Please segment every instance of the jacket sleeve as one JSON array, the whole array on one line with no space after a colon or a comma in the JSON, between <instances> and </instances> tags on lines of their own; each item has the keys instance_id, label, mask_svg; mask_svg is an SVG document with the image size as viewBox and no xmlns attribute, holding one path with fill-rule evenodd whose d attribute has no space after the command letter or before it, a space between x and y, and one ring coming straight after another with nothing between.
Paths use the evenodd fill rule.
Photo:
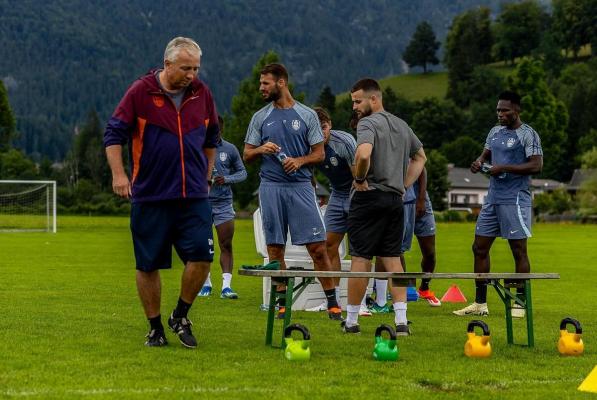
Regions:
<instances>
[{"instance_id":1,"label":"jacket sleeve","mask_svg":"<svg viewBox=\"0 0 597 400\"><path fill-rule=\"evenodd\" d=\"M206 137L203 148L216 148L220 138L220 128L218 122L218 116L214 100L210 90L206 88L206 97L208 117L208 122L206 128Z\"/></svg>"},{"instance_id":2,"label":"jacket sleeve","mask_svg":"<svg viewBox=\"0 0 597 400\"><path fill-rule=\"evenodd\" d=\"M233 170L234 172L230 175L224 177L225 183L229 183L232 184L244 181L247 177L247 173L237 148L233 145L233 149L231 152L231 156L233 163Z\"/></svg>"},{"instance_id":3,"label":"jacket sleeve","mask_svg":"<svg viewBox=\"0 0 597 400\"><path fill-rule=\"evenodd\" d=\"M113 145L123 145L130 141L131 134L135 126L135 117L136 113L134 105L134 90L135 86L134 83L121 100L107 124L104 134L104 146L107 147Z\"/></svg>"}]
</instances>

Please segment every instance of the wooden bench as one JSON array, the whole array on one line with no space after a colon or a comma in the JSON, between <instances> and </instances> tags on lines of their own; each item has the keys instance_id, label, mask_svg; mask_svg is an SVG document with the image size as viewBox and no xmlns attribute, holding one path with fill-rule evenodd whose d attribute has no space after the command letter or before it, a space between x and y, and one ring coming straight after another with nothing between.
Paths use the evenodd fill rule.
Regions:
<instances>
[{"instance_id":1,"label":"wooden bench","mask_svg":"<svg viewBox=\"0 0 597 400\"><path fill-rule=\"evenodd\" d=\"M317 278L322 277L391 279L394 286L415 286L416 279L484 279L490 285L494 287L505 306L506 327L508 344L514 344L513 326L512 322L511 309L514 303L524 308L526 312L527 341L526 346L534 347L534 339L531 291L530 281L534 279L559 279L559 274L553 273L531 273L527 274L505 273L419 273L405 272L401 273L381 272L314 271L298 269L278 270L245 270L241 269L238 274L246 276L271 277L271 283L266 332L265 344L275 347L272 341L275 315L276 302L278 298L286 298L286 313L283 321L281 347L284 347L284 329L290 324L293 301L305 290L306 286L313 282ZM524 288L524 298L519 298L512 290L520 287ZM276 287L280 284L286 285L286 292L282 294L276 292ZM301 282L295 286L295 278L302 278Z\"/></svg>"}]
</instances>

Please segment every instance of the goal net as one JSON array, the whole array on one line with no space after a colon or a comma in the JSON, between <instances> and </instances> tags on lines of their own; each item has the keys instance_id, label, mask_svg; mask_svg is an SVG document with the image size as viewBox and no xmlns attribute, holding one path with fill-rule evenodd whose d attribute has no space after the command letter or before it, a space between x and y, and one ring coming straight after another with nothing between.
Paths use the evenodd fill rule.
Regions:
<instances>
[{"instance_id":1,"label":"goal net","mask_svg":"<svg viewBox=\"0 0 597 400\"><path fill-rule=\"evenodd\" d=\"M7 232L41 231L56 232L56 181L30 181L8 180L0 180L0 231Z\"/></svg>"}]
</instances>

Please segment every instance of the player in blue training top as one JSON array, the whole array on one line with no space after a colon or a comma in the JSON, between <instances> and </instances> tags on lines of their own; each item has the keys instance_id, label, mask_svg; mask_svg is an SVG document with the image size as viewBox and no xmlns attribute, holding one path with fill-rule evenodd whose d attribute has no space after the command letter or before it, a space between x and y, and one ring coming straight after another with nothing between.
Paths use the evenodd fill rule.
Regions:
<instances>
[{"instance_id":1,"label":"player in blue training top","mask_svg":"<svg viewBox=\"0 0 597 400\"><path fill-rule=\"evenodd\" d=\"M312 176L311 165L318 164L324 160L324 138L315 112L311 109L293 99L288 88L288 72L282 64L267 64L261 71L260 80L260 91L263 98L270 103L254 114L248 128L246 137L243 157L246 162L251 162L259 158L262 160L260 175L259 199L263 226L269 259L278 261L285 270L284 256L288 228L294 245L305 245L314 262L315 270L331 270L325 244L325 227L317 202L314 188L311 182ZM331 319L342 320L341 312L336 299L333 278L319 278L328 302L328 314ZM278 318L282 318L285 313L285 303L280 298Z\"/></svg>"},{"instance_id":2,"label":"player in blue training top","mask_svg":"<svg viewBox=\"0 0 597 400\"><path fill-rule=\"evenodd\" d=\"M247 177L247 173L237 148L233 144L222 139L216 147L216 156L214 168L211 177L211 186L209 194L209 200L211 205L213 222L215 226L220 250L220 265L222 269L222 288L220 297L224 299L237 299L238 295L231 287L233 264L232 242L234 234L234 222L235 212L233 208L233 197L231 185L244 181ZM209 274L198 296L206 297L211 295L212 289L211 274ZM224 122L222 118L218 116L220 132L223 132Z\"/></svg>"},{"instance_id":3,"label":"player in blue training top","mask_svg":"<svg viewBox=\"0 0 597 400\"><path fill-rule=\"evenodd\" d=\"M543 154L538 134L528 125L521 122L520 117L521 100L518 94L508 91L501 94L496 108L499 125L491 129L487 137L484 149L480 157L471 164L471 171L475 173L482 171L490 175L489 191L477 221L473 247L474 259L474 269L476 273L486 273L490 271L489 251L496 237L500 236L508 240L515 262L516 273L529 273L530 265L527 253L527 238L531 237L531 210L530 175L541 172L543 161ZM487 281L476 281L476 298L474 303L453 313L460 316L471 315L489 315L486 301L487 291ZM515 305L512 311L512 317L523 318L525 314L523 309ZM518 296L524 295L524 288L518 288Z\"/></svg>"}]
</instances>

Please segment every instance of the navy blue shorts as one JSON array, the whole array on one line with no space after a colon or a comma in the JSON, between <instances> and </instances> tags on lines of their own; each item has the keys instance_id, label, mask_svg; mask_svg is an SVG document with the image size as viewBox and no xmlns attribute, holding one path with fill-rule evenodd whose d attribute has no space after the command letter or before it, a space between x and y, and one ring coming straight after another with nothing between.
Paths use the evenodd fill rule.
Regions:
<instances>
[{"instance_id":1,"label":"navy blue shorts","mask_svg":"<svg viewBox=\"0 0 597 400\"><path fill-rule=\"evenodd\" d=\"M214 252L212 226L212 216L211 209L208 199L181 199L164 201L132 203L130 225L132 234L136 263L136 269L147 272L171 268L172 250L173 245L183 263L202 261L212 262Z\"/></svg>"}]
</instances>

